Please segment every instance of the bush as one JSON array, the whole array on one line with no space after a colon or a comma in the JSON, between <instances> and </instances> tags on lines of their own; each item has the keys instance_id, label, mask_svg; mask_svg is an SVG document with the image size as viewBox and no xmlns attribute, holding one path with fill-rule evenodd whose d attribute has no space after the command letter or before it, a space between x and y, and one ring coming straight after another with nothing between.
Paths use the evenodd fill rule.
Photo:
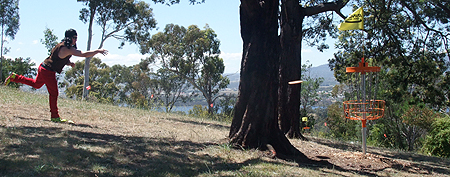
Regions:
<instances>
[{"instance_id":1,"label":"bush","mask_svg":"<svg viewBox=\"0 0 450 177\"><path fill-rule=\"evenodd\" d=\"M431 128L431 130L425 141L422 151L427 154L437 156L450 158L450 117L448 116L446 117L437 119L436 121L432 123Z\"/></svg>"},{"instance_id":2,"label":"bush","mask_svg":"<svg viewBox=\"0 0 450 177\"><path fill-rule=\"evenodd\" d=\"M208 113L208 108L200 105L194 105L192 109L188 111L188 115L191 116L195 117L208 119L217 121L226 122L231 122L232 118L232 112L230 113L231 115L227 115L227 112L217 113L217 110L215 110L212 114ZM222 108L224 107L221 107L218 109Z\"/></svg>"},{"instance_id":3,"label":"bush","mask_svg":"<svg viewBox=\"0 0 450 177\"><path fill-rule=\"evenodd\" d=\"M192 109L188 111L188 115L201 118L208 118L210 116L208 112L208 108L206 107L204 107L200 105L194 105Z\"/></svg>"},{"instance_id":4,"label":"bush","mask_svg":"<svg viewBox=\"0 0 450 177\"><path fill-rule=\"evenodd\" d=\"M345 118L343 114L343 110L342 103L338 102L336 102L329 106L327 112L328 116L326 121L327 121L328 126L327 126L330 130L329 134L327 135L333 138L347 141L350 140L356 140L361 137L361 125L360 121L350 120Z\"/></svg>"}]
</instances>

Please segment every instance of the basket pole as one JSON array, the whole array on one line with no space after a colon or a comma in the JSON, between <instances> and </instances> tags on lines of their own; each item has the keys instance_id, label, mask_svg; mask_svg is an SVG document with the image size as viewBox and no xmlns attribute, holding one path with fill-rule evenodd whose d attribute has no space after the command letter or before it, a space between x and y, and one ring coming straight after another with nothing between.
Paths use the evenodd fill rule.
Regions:
<instances>
[{"instance_id":1,"label":"basket pole","mask_svg":"<svg viewBox=\"0 0 450 177\"><path fill-rule=\"evenodd\" d=\"M366 91L365 74L366 76L365 72L363 72L361 73L362 81L362 96L363 108L362 113L363 111L362 130L362 146L363 154L367 153L366 152L366 119ZM364 59L363 60L364 62Z\"/></svg>"},{"instance_id":2,"label":"basket pole","mask_svg":"<svg viewBox=\"0 0 450 177\"><path fill-rule=\"evenodd\" d=\"M349 119L356 120L361 120L362 124L362 150L365 156L367 147L366 145L367 137L367 130L366 126L367 120L374 120L380 118L384 116L384 101L380 100L376 100L376 89L375 87L374 100L370 99L371 95L370 94L371 89L369 89L369 94L368 98L366 98L366 73L379 72L381 68L379 67L369 67L367 62L365 62L364 57L364 52L358 67L347 67L346 70L347 73L361 73L360 77L355 77L360 79L361 83L358 88L360 89L356 95L357 96L356 100L347 101L346 103L344 100L344 116ZM369 82L369 88L373 86ZM377 104L377 108L374 108L374 104ZM381 111L381 113L378 112Z\"/></svg>"},{"instance_id":3,"label":"basket pole","mask_svg":"<svg viewBox=\"0 0 450 177\"><path fill-rule=\"evenodd\" d=\"M366 128L367 130L366 125L366 121L368 120L361 120L362 122L362 146L363 154L366 154L366 146L367 148L366 143ZM364 112L363 116L365 114Z\"/></svg>"}]
</instances>

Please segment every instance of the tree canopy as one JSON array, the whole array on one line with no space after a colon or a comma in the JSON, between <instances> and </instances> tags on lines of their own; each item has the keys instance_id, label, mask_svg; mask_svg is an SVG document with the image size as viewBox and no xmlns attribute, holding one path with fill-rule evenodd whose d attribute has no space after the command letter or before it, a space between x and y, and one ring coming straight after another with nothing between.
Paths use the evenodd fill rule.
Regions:
<instances>
[{"instance_id":1,"label":"tree canopy","mask_svg":"<svg viewBox=\"0 0 450 177\"><path fill-rule=\"evenodd\" d=\"M449 58L450 14L448 10L450 6L449 2L412 0L414 1L397 0L393 1L382 0L378 1L354 1L354 9L363 6L365 18L365 31L344 31L340 33L336 47L342 50L335 54L333 59L329 60L329 66L333 70L338 81L348 86L355 82L355 77L345 72L346 67L357 66L363 56L370 66L381 66L377 79L372 81L374 85L373 89L377 99L386 100L385 117L375 121L367 126L372 129L371 139L376 140L380 137L387 137L380 143L385 146L411 150L416 149L420 139L424 139L429 127L422 124L429 124L442 116L433 112L447 112L450 105L450 74L449 70L450 62Z\"/></svg>"},{"instance_id":2,"label":"tree canopy","mask_svg":"<svg viewBox=\"0 0 450 177\"><path fill-rule=\"evenodd\" d=\"M0 61L0 78L2 83L4 79L3 76L2 63L3 65L3 54L7 52L8 48L3 47L5 42L6 42L5 38L8 37L12 39L16 38L15 37L15 34L18 32L19 28L19 18L20 20L19 13L19 1L17 0L1 0L0 7L0 12L1 20L0 18L1 28L1 34Z\"/></svg>"},{"instance_id":3,"label":"tree canopy","mask_svg":"<svg viewBox=\"0 0 450 177\"><path fill-rule=\"evenodd\" d=\"M119 47L122 47L127 42L138 44L141 44L150 38L150 30L156 28L156 21L153 17L152 10L149 5L143 1L115 0L77 0L83 3L88 7L80 10L80 20L88 24L88 36L87 50L91 50L91 46L93 34L92 31L94 22L101 28L101 36L100 43L98 48L102 48L105 41L109 38L114 38L122 42ZM85 79L84 83L83 98L86 98L88 92L86 88L89 84L89 57L85 64Z\"/></svg>"},{"instance_id":4,"label":"tree canopy","mask_svg":"<svg viewBox=\"0 0 450 177\"><path fill-rule=\"evenodd\" d=\"M167 24L163 32L159 32L153 36L146 44L141 46L141 53L151 53L154 59L161 62L162 67L172 72L185 79L197 90L204 96L209 106L219 97L219 90L226 88L230 80L222 75L225 68L223 61L223 59L218 56L220 52L219 47L221 42L217 39L217 35L207 24L203 30L199 29L196 25L192 25L187 28L177 25ZM210 107L209 112L212 113L212 108Z\"/></svg>"},{"instance_id":5,"label":"tree canopy","mask_svg":"<svg viewBox=\"0 0 450 177\"><path fill-rule=\"evenodd\" d=\"M343 50L335 54L335 58L330 60L330 66L335 72L336 77L339 82L347 82L348 76L345 72L345 67L356 66L358 61L363 57L373 66L381 66L383 71L379 74L380 84L384 98L394 103L402 102L406 95L414 97L416 101L426 103L437 110L445 109L450 106L449 101L450 92L449 84L450 78L448 69L449 65L449 50L450 24L448 20L450 16L444 9L435 4L439 4L448 8L449 3L438 3L434 1L420 1L409 2L402 1L364 1L366 21L364 32L352 31L341 32L336 47Z\"/></svg>"}]
</instances>

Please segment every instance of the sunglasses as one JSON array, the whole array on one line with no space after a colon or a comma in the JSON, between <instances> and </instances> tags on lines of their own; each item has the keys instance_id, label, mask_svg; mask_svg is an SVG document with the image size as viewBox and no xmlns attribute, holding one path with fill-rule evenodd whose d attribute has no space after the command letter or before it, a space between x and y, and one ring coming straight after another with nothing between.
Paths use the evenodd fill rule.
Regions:
<instances>
[{"instance_id":1,"label":"sunglasses","mask_svg":"<svg viewBox=\"0 0 450 177\"><path fill-rule=\"evenodd\" d=\"M78 38L75 36L71 38L76 39Z\"/></svg>"}]
</instances>

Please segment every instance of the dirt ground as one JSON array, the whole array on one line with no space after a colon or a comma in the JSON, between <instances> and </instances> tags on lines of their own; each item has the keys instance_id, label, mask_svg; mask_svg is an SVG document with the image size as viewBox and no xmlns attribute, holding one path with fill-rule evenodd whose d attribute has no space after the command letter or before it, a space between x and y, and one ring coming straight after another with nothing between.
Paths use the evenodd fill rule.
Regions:
<instances>
[{"instance_id":1,"label":"dirt ground","mask_svg":"<svg viewBox=\"0 0 450 177\"><path fill-rule=\"evenodd\" d=\"M445 176L450 175L450 160L434 157L433 157L407 152L397 151L375 147L367 147L367 151L365 155L361 151L362 148L360 144L350 144L323 139L308 137L311 141L292 140L293 144L302 152L312 160L324 160L334 165L338 168L351 171L355 171L361 174L368 174L368 175L380 172L387 174L391 173L395 173L399 171L420 176Z\"/></svg>"},{"instance_id":2,"label":"dirt ground","mask_svg":"<svg viewBox=\"0 0 450 177\"><path fill-rule=\"evenodd\" d=\"M168 139L179 142L190 142L196 144L207 144L211 145L218 144L224 140L228 134L229 128L227 124L214 122L205 120L191 119L186 117L174 117L168 114L152 114L138 113L138 116L134 115L130 117L126 111L133 111L128 109L120 110L121 114L117 114L117 110L103 110L111 108L101 108L102 110L75 105L71 108L64 106L60 106L61 113L66 118L75 121L76 125L59 124L51 122L48 117L47 104L23 104L20 106L0 103L0 127L8 128L15 127L27 127L49 129L60 129L60 131L82 132L83 136L92 135L92 137L84 137L101 139L102 138L94 135L106 135ZM388 174L395 174L399 172L413 176L446 176L450 174L450 160L435 157L431 157L418 154L373 147L367 147L367 154L361 154L361 144L350 144L312 137L308 137L310 141L306 141L291 139L292 144L313 161L324 162L331 165L336 169L362 175L375 176L391 176ZM271 160L295 166L298 164L290 162L283 162L276 159ZM171 146L175 149L184 147ZM71 103L65 103L62 100L62 105ZM184 144L185 147L191 144ZM261 158L268 158L266 155Z\"/></svg>"}]
</instances>

